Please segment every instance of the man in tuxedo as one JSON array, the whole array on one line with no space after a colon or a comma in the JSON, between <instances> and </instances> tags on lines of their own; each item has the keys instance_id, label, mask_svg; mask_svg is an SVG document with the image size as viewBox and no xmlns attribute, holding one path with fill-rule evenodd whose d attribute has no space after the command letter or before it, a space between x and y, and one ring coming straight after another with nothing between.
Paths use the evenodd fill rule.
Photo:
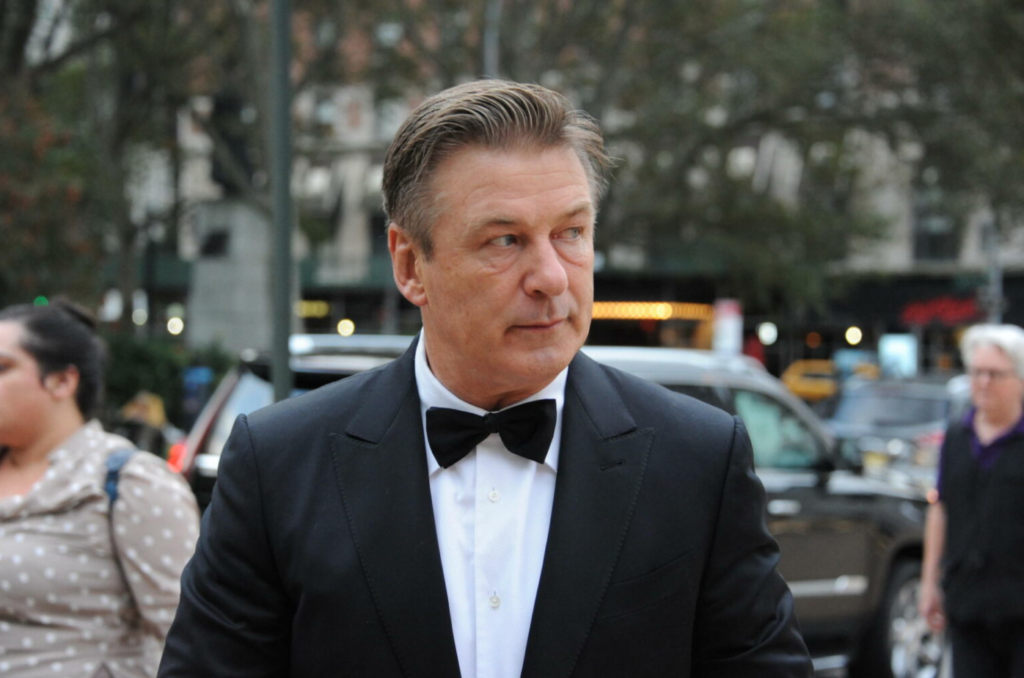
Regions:
<instances>
[{"instance_id":1,"label":"man in tuxedo","mask_svg":"<svg viewBox=\"0 0 1024 678\"><path fill-rule=\"evenodd\" d=\"M776 570L778 550L764 523L764 491L753 473L749 440L740 422L719 410L593 362L578 352L588 334L592 307L595 216L608 163L598 126L559 95L541 87L482 80L454 87L425 101L402 126L386 155L383 189L394 278L402 294L422 311L423 330L408 352L391 364L239 418L223 453L216 490L195 555L183 575L181 602L158 674L165 678L225 677L410 676L481 678L704 676L708 678L810 676L810 663L793 617L792 597Z\"/></svg>"}]
</instances>

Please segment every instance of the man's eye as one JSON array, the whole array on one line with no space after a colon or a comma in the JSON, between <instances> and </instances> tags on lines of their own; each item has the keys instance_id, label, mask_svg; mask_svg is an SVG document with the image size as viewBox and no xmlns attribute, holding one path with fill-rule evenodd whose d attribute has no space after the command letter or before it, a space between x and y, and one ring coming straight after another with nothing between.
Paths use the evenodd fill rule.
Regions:
<instances>
[{"instance_id":1,"label":"man's eye","mask_svg":"<svg viewBox=\"0 0 1024 678\"><path fill-rule=\"evenodd\" d=\"M505 235L493 239L489 242L492 244L499 247L510 247L516 244L517 240L516 236L512 235Z\"/></svg>"},{"instance_id":2,"label":"man's eye","mask_svg":"<svg viewBox=\"0 0 1024 678\"><path fill-rule=\"evenodd\" d=\"M573 227L563 231L563 236L568 239L577 239L582 236L583 230L581 227Z\"/></svg>"}]
</instances>

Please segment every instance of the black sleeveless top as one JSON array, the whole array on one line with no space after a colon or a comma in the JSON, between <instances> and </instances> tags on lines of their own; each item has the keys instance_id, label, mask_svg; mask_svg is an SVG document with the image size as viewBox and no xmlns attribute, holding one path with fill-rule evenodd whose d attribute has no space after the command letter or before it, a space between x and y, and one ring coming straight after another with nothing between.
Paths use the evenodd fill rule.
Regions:
<instances>
[{"instance_id":1,"label":"black sleeveless top","mask_svg":"<svg viewBox=\"0 0 1024 678\"><path fill-rule=\"evenodd\" d=\"M1024 620L1024 436L1016 435L1003 441L1003 449L991 469L982 470L971 451L971 428L957 421L948 429L942 456L942 501L946 509L947 525L943 579L946 613L952 621L964 623L975 622L998 623L1010 620Z\"/></svg>"}]
</instances>

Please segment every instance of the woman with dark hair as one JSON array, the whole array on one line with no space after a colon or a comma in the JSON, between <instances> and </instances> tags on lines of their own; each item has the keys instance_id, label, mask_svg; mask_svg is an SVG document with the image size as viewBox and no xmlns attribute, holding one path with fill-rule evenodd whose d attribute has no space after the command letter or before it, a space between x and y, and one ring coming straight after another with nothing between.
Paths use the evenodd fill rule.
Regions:
<instances>
[{"instance_id":1,"label":"woman with dark hair","mask_svg":"<svg viewBox=\"0 0 1024 678\"><path fill-rule=\"evenodd\" d=\"M101 403L104 348L87 313L65 301L48 306L15 306L0 311L0 677L83 676L90 678L147 678L155 675L165 636L178 605L180 572L193 551L198 531L198 509L187 484L155 456L135 451L127 440L106 433L94 418Z\"/></svg>"}]
</instances>

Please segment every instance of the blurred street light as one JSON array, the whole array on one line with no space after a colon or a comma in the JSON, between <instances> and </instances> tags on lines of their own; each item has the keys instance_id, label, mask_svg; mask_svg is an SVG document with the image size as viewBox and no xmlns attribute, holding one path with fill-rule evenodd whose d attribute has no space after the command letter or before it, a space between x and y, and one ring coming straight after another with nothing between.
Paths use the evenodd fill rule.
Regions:
<instances>
[{"instance_id":1,"label":"blurred street light","mask_svg":"<svg viewBox=\"0 0 1024 678\"><path fill-rule=\"evenodd\" d=\"M349 319L343 319L338 323L337 328L338 333L342 336L351 336L355 331L355 323Z\"/></svg>"},{"instance_id":2,"label":"blurred street light","mask_svg":"<svg viewBox=\"0 0 1024 678\"><path fill-rule=\"evenodd\" d=\"M768 322L763 322L757 326L757 335L762 344L766 346L774 345L778 338L778 328L774 323Z\"/></svg>"}]
</instances>

